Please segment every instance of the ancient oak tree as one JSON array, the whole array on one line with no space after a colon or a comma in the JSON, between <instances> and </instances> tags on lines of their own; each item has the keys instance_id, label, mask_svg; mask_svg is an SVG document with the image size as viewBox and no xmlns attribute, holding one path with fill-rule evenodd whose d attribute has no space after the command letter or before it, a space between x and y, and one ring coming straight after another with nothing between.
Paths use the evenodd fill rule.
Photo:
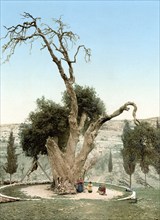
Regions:
<instances>
[{"instance_id":1,"label":"ancient oak tree","mask_svg":"<svg viewBox=\"0 0 160 220\"><path fill-rule=\"evenodd\" d=\"M31 44L40 39L42 43L42 50L46 49L50 55L51 59L56 66L59 73L65 85L67 93L70 99L70 110L68 115L69 131L68 139L66 143L65 151L63 152L59 149L57 138L53 137L48 137L46 141L46 146L51 165L53 177L54 179L61 178L64 192L72 193L75 191L74 186L75 181L86 172L87 166L90 166L87 161L88 156L94 147L94 142L99 130L104 123L121 114L125 111L128 111L131 105L133 108L133 117L135 124L139 123L136 117L137 106L132 102L128 102L124 104L118 109L110 115L106 114L92 120L88 124L88 126L84 134L83 143L80 152L76 155L76 148L85 123L87 119L87 112L83 111L79 120L78 119L78 107L76 94L74 90L75 78L73 65L76 64L78 55L81 49L84 49L86 62L90 60L91 53L90 49L87 49L84 45L80 45L70 54L70 49L75 46L79 37L71 31L68 28L60 19L53 20L53 28L49 25L41 23L41 18L34 18L30 13L23 13L24 22L10 27L5 27L6 31L4 38L6 42L3 46L3 52L7 54L5 61L9 60L14 53L17 46L26 43ZM94 162L94 160L90 162Z\"/></svg>"}]
</instances>

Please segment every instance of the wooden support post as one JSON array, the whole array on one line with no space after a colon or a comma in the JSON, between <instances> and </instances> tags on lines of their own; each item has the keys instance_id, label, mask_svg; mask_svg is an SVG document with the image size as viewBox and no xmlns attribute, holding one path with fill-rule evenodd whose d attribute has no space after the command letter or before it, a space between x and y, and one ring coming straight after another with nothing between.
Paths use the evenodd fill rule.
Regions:
<instances>
[{"instance_id":1,"label":"wooden support post","mask_svg":"<svg viewBox=\"0 0 160 220\"><path fill-rule=\"evenodd\" d=\"M32 166L28 169L27 173L23 176L20 182L22 182L25 178L27 175L31 173L33 168L36 163L38 164L38 165L42 170L49 180L52 182L51 178L49 176L46 172L41 165L38 160L37 160L33 162Z\"/></svg>"},{"instance_id":2,"label":"wooden support post","mask_svg":"<svg viewBox=\"0 0 160 220\"><path fill-rule=\"evenodd\" d=\"M37 163L39 167L40 165L40 167L47 177L51 182L52 180L51 179L43 168L39 162L38 160Z\"/></svg>"},{"instance_id":3,"label":"wooden support post","mask_svg":"<svg viewBox=\"0 0 160 220\"><path fill-rule=\"evenodd\" d=\"M22 178L20 182L22 182L32 169L35 163L35 161L30 168L29 168L27 172Z\"/></svg>"}]
</instances>

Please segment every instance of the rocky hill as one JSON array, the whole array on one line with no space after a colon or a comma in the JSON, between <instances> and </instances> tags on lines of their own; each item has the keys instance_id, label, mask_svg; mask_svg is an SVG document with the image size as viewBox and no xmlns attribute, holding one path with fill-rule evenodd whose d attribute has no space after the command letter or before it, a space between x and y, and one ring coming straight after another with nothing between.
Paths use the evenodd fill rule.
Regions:
<instances>
[{"instance_id":1,"label":"rocky hill","mask_svg":"<svg viewBox=\"0 0 160 220\"><path fill-rule=\"evenodd\" d=\"M99 182L111 182L117 184L127 185L129 181L129 176L125 172L123 166L123 162L121 154L121 150L123 146L121 139L122 134L124 125L124 120L113 120L104 124L100 131L96 139L96 145L92 155L96 155L98 160L95 166L87 173L86 180L89 180ZM18 132L19 134L19 124L10 124L6 125L1 125L0 148L0 156L1 154L0 163L0 181L9 180L9 175L5 173L3 167L6 162L6 155L7 143L10 131L12 130L15 138L16 151L18 156L18 168L17 172L13 175L13 179L17 181L21 180L25 175L32 164L32 159L25 156L20 146ZM40 164L47 174L44 173L40 166L39 166L37 170L32 173L29 177L24 179L24 181L44 181L48 180L47 175L51 177L51 172L50 167L47 156L40 156L39 160ZM159 177L153 167L150 167L150 171L147 175L147 183L151 186L158 187L159 181ZM133 187L139 186L144 184L144 175L137 164L136 170L133 176ZM108 163L110 148L112 153L113 169L112 173L108 173ZM154 126L156 125L157 118L145 119ZM130 121L131 126L134 124Z\"/></svg>"}]
</instances>

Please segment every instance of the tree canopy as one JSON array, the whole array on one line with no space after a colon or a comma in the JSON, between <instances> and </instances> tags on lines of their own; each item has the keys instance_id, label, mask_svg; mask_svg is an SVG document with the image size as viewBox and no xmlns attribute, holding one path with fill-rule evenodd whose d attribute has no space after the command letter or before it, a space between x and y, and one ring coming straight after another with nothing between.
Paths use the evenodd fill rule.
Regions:
<instances>
[{"instance_id":1,"label":"tree canopy","mask_svg":"<svg viewBox=\"0 0 160 220\"><path fill-rule=\"evenodd\" d=\"M157 124L155 130L154 146L154 160L151 161L152 165L153 165L159 175L159 179L160 177L160 124L157 118Z\"/></svg>"},{"instance_id":2,"label":"tree canopy","mask_svg":"<svg viewBox=\"0 0 160 220\"><path fill-rule=\"evenodd\" d=\"M133 130L131 128L128 121L125 121L125 123L122 136L123 148L121 152L122 152L123 162L123 166L125 171L130 177L130 187L131 189L132 181L132 174L134 173L137 161L137 151L136 147L133 142L134 142Z\"/></svg>"},{"instance_id":3,"label":"tree canopy","mask_svg":"<svg viewBox=\"0 0 160 220\"><path fill-rule=\"evenodd\" d=\"M23 149L26 153L27 156L31 156L34 157L38 155L39 154L46 154L47 150L45 146L47 138L50 137L57 137L58 143L61 150L63 150L65 145L66 137L67 135L68 137L68 130L65 128L68 128L68 120L67 118L68 114L68 110L59 104L57 104L50 100L46 100L43 96L41 99L37 99L37 109L33 112L30 113L27 123L25 123L21 124L20 129L20 134L21 144Z\"/></svg>"},{"instance_id":4,"label":"tree canopy","mask_svg":"<svg viewBox=\"0 0 160 220\"><path fill-rule=\"evenodd\" d=\"M64 105L57 104L51 100L46 100L45 97L39 98L36 100L37 105L37 109L29 114L28 123L21 124L20 131L21 145L27 156L35 157L39 154L46 154L47 150L45 146L47 138L50 137L54 137L57 139L59 148L63 151L65 151L66 144L69 134L69 129L68 116L70 109L71 102L65 90L63 94L62 102L63 100ZM105 109L104 104L100 98L97 95L94 88L79 86L81 85L75 85L75 91L77 96L78 108L79 109L78 114L79 121L83 113L86 113L87 116L85 130L90 123L89 122L94 120L101 115L105 114Z\"/></svg>"},{"instance_id":5,"label":"tree canopy","mask_svg":"<svg viewBox=\"0 0 160 220\"><path fill-rule=\"evenodd\" d=\"M93 121L94 121L100 116L105 115L106 111L105 106L102 100L98 97L96 92L94 88L93 87L83 86L85 87L76 84L74 87L75 92L76 94L78 105L78 117L79 121L83 113L86 113L88 118ZM68 107L70 110L71 104L71 100L66 91L65 91L63 95L63 101L66 107Z\"/></svg>"},{"instance_id":6,"label":"tree canopy","mask_svg":"<svg viewBox=\"0 0 160 220\"><path fill-rule=\"evenodd\" d=\"M140 166L143 173L146 174L149 172L149 166L154 166L157 171L158 174L159 172L160 162L159 158L160 154L160 144L159 146L160 141L159 128L154 127L150 124L148 122L142 121L139 125L134 127L135 128L131 128L128 122L125 123L125 125L122 136L123 146L122 152L124 164L124 168L127 174L132 175L135 169L137 162Z\"/></svg>"}]
</instances>

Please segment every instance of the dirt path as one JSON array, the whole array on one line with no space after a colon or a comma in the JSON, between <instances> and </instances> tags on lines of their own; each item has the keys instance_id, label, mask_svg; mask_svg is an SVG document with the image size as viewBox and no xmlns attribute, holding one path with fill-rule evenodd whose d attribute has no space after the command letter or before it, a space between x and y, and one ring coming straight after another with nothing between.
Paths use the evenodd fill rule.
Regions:
<instances>
[{"instance_id":1,"label":"dirt path","mask_svg":"<svg viewBox=\"0 0 160 220\"><path fill-rule=\"evenodd\" d=\"M106 192L107 195L99 195L99 193L97 193L98 187L93 186L93 191L92 193L84 192L73 195L66 195L65 197L72 199L77 199L75 200L82 199L89 199L106 200L111 199L115 197L123 195L123 193L118 191L114 190L107 189ZM25 188L22 188L21 191L27 195L33 197L35 196L48 199L56 195L50 190L50 185L48 184L44 184L46 185L39 185L29 186Z\"/></svg>"}]
</instances>

